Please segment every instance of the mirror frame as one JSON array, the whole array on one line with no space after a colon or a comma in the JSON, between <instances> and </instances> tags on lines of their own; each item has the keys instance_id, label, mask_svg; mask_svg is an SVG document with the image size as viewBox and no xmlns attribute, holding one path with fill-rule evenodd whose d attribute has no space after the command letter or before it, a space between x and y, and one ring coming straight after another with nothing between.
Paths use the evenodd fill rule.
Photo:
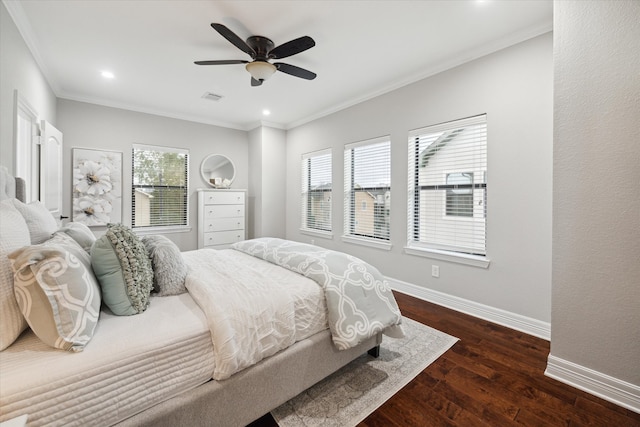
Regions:
<instances>
[{"instance_id":1,"label":"mirror frame","mask_svg":"<svg viewBox=\"0 0 640 427\"><path fill-rule=\"evenodd\" d=\"M216 188L229 188L235 178L236 172L235 164L233 162L228 156L221 154L210 154L203 159L200 166L200 171L202 179L211 187ZM213 159L219 158L218 162L221 166L228 162L232 169L232 176L230 177L226 176L222 177L223 182L216 184L210 181L210 177L205 174L205 165Z\"/></svg>"}]
</instances>

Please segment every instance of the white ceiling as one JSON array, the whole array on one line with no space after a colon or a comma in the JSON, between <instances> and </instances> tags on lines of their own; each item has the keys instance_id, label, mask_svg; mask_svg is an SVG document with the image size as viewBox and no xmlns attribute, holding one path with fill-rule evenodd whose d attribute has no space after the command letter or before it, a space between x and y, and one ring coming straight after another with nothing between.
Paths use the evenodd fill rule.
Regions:
<instances>
[{"instance_id":1,"label":"white ceiling","mask_svg":"<svg viewBox=\"0 0 640 427\"><path fill-rule=\"evenodd\" d=\"M3 0L58 97L247 130L261 123L284 128L289 128L551 30L553 5L551 0L520 1L516 0L382 1L252 1L56 0ZM250 76L243 65L199 66L193 64L194 60L225 59L251 59L210 27L211 22L222 23L244 39L253 34L271 38L278 45L306 34L317 42L314 48L280 61L305 68L319 74L315 80L309 81L278 72L260 87L250 87ZM218 103L201 98L206 91L224 96ZM113 71L116 79L106 80L100 74L102 70ZM272 111L269 117L262 116L264 108Z\"/></svg>"}]
</instances>

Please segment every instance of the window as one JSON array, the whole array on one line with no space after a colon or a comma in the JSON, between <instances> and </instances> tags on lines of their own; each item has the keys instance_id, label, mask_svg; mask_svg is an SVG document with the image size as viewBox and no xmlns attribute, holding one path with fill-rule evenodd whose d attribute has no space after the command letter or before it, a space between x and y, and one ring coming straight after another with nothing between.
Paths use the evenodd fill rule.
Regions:
<instances>
[{"instance_id":1,"label":"window","mask_svg":"<svg viewBox=\"0 0 640 427\"><path fill-rule=\"evenodd\" d=\"M412 131L409 135L409 181L408 248L428 251L432 250L454 254L462 254L486 257L486 203L487 137L486 116L482 115L466 119L446 123Z\"/></svg>"},{"instance_id":2,"label":"window","mask_svg":"<svg viewBox=\"0 0 640 427\"><path fill-rule=\"evenodd\" d=\"M451 173L447 174L446 179L447 188L446 193L446 200L445 207L447 216L473 217L473 190L472 188L474 172L459 172L457 173Z\"/></svg>"},{"instance_id":3,"label":"window","mask_svg":"<svg viewBox=\"0 0 640 427\"><path fill-rule=\"evenodd\" d=\"M155 227L188 227L188 160L189 154L188 150L155 146L139 145L134 145L132 155L132 227L139 229Z\"/></svg>"},{"instance_id":4,"label":"window","mask_svg":"<svg viewBox=\"0 0 640 427\"><path fill-rule=\"evenodd\" d=\"M331 150L323 150L323 151L306 154L302 156L302 192L301 197L302 225L302 229L307 231L332 232L331 210L332 188Z\"/></svg>"},{"instance_id":5,"label":"window","mask_svg":"<svg viewBox=\"0 0 640 427\"><path fill-rule=\"evenodd\" d=\"M390 237L390 138L388 136L346 145L344 153L344 217L345 221L344 230L344 236L383 241L388 241Z\"/></svg>"}]
</instances>

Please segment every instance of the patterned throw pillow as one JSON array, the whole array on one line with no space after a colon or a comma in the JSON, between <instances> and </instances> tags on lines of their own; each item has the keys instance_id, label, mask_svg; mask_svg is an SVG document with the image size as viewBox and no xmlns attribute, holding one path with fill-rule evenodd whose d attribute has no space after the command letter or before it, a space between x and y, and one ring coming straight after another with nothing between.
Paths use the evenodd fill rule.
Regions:
<instances>
[{"instance_id":1,"label":"patterned throw pillow","mask_svg":"<svg viewBox=\"0 0 640 427\"><path fill-rule=\"evenodd\" d=\"M121 224L108 224L108 229L105 234L95 241L91 250L91 263L102 290L102 296L105 303L115 315L132 315L144 312L148 308L150 294L153 284L153 272L146 248L137 236L128 228Z\"/></svg>"},{"instance_id":2,"label":"patterned throw pillow","mask_svg":"<svg viewBox=\"0 0 640 427\"><path fill-rule=\"evenodd\" d=\"M77 222L69 222L58 230L55 234L63 233L74 239L87 253L90 253L91 248L96 239L96 238L92 231L84 224Z\"/></svg>"},{"instance_id":3,"label":"patterned throw pillow","mask_svg":"<svg viewBox=\"0 0 640 427\"><path fill-rule=\"evenodd\" d=\"M29 230L23 217L13 204L11 199L0 202L0 351L10 346L28 325L17 303L14 291L14 279L10 261L6 256L15 250L30 244Z\"/></svg>"},{"instance_id":4,"label":"patterned throw pillow","mask_svg":"<svg viewBox=\"0 0 640 427\"><path fill-rule=\"evenodd\" d=\"M49 239L54 232L59 228L56 220L45 206L40 201L36 201L26 204L16 199L13 200L14 205L24 218L27 224L29 231L31 240L31 244L39 244L44 242Z\"/></svg>"},{"instance_id":5,"label":"patterned throw pillow","mask_svg":"<svg viewBox=\"0 0 640 427\"><path fill-rule=\"evenodd\" d=\"M185 279L187 272L187 266L178 247L171 240L164 236L160 235L144 236L142 240L148 252L154 273L154 289L159 296L177 295L186 292Z\"/></svg>"},{"instance_id":6,"label":"patterned throw pillow","mask_svg":"<svg viewBox=\"0 0 640 427\"><path fill-rule=\"evenodd\" d=\"M89 255L70 237L60 234L39 245L28 246L8 254L15 274L15 292L18 305L32 330L45 343L55 348L77 352L82 351L91 339L98 321L101 301L99 286L91 269Z\"/></svg>"}]
</instances>

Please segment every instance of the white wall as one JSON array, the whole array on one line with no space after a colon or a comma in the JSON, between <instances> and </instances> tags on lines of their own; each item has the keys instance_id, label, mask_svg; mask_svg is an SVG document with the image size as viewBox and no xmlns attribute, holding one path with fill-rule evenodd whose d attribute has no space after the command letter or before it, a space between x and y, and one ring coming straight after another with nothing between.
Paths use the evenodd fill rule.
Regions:
<instances>
[{"instance_id":1,"label":"white wall","mask_svg":"<svg viewBox=\"0 0 640 427\"><path fill-rule=\"evenodd\" d=\"M3 2L0 6L0 163L8 168L10 172L14 173L15 152L14 147L14 129L15 125L14 106L14 94L16 89L38 113L38 119L47 121L56 126L56 98L54 94L8 12Z\"/></svg>"},{"instance_id":2,"label":"white wall","mask_svg":"<svg viewBox=\"0 0 640 427\"><path fill-rule=\"evenodd\" d=\"M551 278L552 120L552 37L549 33L495 53L288 131L287 140L287 238L307 242L314 238L316 244L354 254L374 264L389 277L544 322L550 322ZM476 115L487 113L488 133L488 193L487 252L492 264L486 269L404 254L407 229L407 134L409 130ZM342 224L343 152L345 144L391 134L392 165L391 252L342 242ZM300 233L300 162L301 154L329 147L333 148L333 187L337 193L333 199L333 240L327 240ZM440 265L440 278L431 278L431 264Z\"/></svg>"},{"instance_id":3,"label":"white wall","mask_svg":"<svg viewBox=\"0 0 640 427\"><path fill-rule=\"evenodd\" d=\"M583 368L635 385L635 410L640 411L640 73L640 1L590 2L562 0L554 3L554 67L555 71L554 102L553 274L551 359L570 362Z\"/></svg>"},{"instance_id":4,"label":"white wall","mask_svg":"<svg viewBox=\"0 0 640 427\"><path fill-rule=\"evenodd\" d=\"M64 194L63 205L67 216L71 210L71 148L76 147L123 151L123 210L122 223L131 226L131 157L132 143L184 148L190 149L190 179L189 219L192 230L188 232L166 234L183 250L197 249L197 188L208 188L200 173L200 164L207 154L225 154L235 163L236 175L231 188L248 188L248 137L247 132L192 122L67 100L61 99L58 102L58 127L64 134L64 148L63 167L65 171L63 183Z\"/></svg>"}]
</instances>

